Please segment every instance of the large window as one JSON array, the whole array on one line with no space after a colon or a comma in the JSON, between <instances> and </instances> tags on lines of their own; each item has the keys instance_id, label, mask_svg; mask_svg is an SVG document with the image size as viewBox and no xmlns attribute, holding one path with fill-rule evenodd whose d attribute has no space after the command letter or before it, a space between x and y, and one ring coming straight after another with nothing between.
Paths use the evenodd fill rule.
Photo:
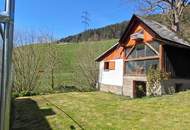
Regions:
<instances>
[{"instance_id":1,"label":"large window","mask_svg":"<svg viewBox=\"0 0 190 130\"><path fill-rule=\"evenodd\" d=\"M126 74L129 75L145 75L148 69L151 68L155 69L158 68L159 64L159 60L157 59L153 60L149 60L135 61L127 61L126 64Z\"/></svg>"},{"instance_id":2,"label":"large window","mask_svg":"<svg viewBox=\"0 0 190 130\"><path fill-rule=\"evenodd\" d=\"M156 56L157 54L148 46L144 44L140 44L136 45L136 46L129 56L128 58L130 59L134 58L138 58L152 56Z\"/></svg>"},{"instance_id":3,"label":"large window","mask_svg":"<svg viewBox=\"0 0 190 130\"><path fill-rule=\"evenodd\" d=\"M148 69L151 68L155 69L159 67L159 54L158 56L159 50L159 43L157 42L151 42L150 44L146 43L148 44L143 43L141 44L137 44L127 58L125 65L126 73L126 75L144 75L146 74Z\"/></svg>"}]
</instances>

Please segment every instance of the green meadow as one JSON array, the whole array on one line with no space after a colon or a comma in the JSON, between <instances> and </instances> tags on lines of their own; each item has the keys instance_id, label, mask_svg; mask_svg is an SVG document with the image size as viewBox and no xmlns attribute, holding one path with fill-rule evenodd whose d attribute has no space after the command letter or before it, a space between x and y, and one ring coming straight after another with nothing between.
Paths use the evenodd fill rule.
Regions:
<instances>
[{"instance_id":1,"label":"green meadow","mask_svg":"<svg viewBox=\"0 0 190 130\"><path fill-rule=\"evenodd\" d=\"M19 129L20 130L189 130L190 126L190 109L190 91L186 92L181 92L173 95L169 95L160 97L152 97L154 98L147 97L140 99L130 99L126 97L119 96L107 93L97 92L82 92L64 93L41 96L18 98L15 101L16 115L15 130Z\"/></svg>"}]
</instances>

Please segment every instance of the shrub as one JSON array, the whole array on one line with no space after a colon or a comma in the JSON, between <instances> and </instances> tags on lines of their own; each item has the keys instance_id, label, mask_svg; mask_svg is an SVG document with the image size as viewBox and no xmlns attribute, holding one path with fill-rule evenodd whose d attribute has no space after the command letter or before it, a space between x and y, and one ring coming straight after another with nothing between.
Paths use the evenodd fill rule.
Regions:
<instances>
[{"instance_id":1,"label":"shrub","mask_svg":"<svg viewBox=\"0 0 190 130\"><path fill-rule=\"evenodd\" d=\"M29 96L33 96L38 95L40 94L32 91L24 91L20 92L19 93L17 92L13 92L12 95L13 98L20 97Z\"/></svg>"},{"instance_id":2,"label":"shrub","mask_svg":"<svg viewBox=\"0 0 190 130\"><path fill-rule=\"evenodd\" d=\"M166 80L168 80L170 78L170 74L165 72L163 72L158 69L149 68L147 74L147 87L148 95L153 96L159 95L158 94L161 90L161 81Z\"/></svg>"}]
</instances>

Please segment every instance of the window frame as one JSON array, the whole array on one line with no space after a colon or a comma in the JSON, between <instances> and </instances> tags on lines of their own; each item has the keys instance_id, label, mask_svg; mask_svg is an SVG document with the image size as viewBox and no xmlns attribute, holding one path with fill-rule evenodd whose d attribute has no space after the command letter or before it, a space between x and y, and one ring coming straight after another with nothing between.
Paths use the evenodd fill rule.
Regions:
<instances>
[{"instance_id":1,"label":"window frame","mask_svg":"<svg viewBox=\"0 0 190 130\"><path fill-rule=\"evenodd\" d=\"M146 57L154 57L152 58L159 56L159 52L156 52L158 51L154 49L149 43L143 42L141 43L135 44L131 49L126 57L127 60L132 59L136 59L136 61L139 57L139 59L144 58L146 59ZM142 57L138 56L140 57L136 56L138 55L138 52L135 50L139 49L137 47L141 45L143 45L143 50L144 52ZM155 52L155 55L149 56L147 56L147 48L150 49L154 54ZM130 57L131 53L135 53L135 56L134 57ZM134 51L136 52L133 52Z\"/></svg>"},{"instance_id":2,"label":"window frame","mask_svg":"<svg viewBox=\"0 0 190 130\"><path fill-rule=\"evenodd\" d=\"M124 66L125 64L124 69L125 67L124 71L124 75L131 76L141 75L144 76L146 75L146 71L147 71L145 67L145 74L127 74L127 70L126 66L127 68L127 63L131 61L133 62L134 61L143 61L145 62L149 60L157 60L158 62L158 68L160 67L159 58L160 58L160 54L155 48L150 45L152 44L147 42L143 42L141 43L135 44L131 49L128 54L128 55L125 56L126 59L124 61ZM146 47L147 47L152 50L155 54L154 56L146 56L146 52L145 52L143 53L145 53L143 57L129 58L129 57L133 51L136 47L136 46L140 44L144 44L144 47L145 51L146 51ZM146 63L144 63L145 65L146 67Z\"/></svg>"},{"instance_id":3,"label":"window frame","mask_svg":"<svg viewBox=\"0 0 190 130\"><path fill-rule=\"evenodd\" d=\"M110 62L106 61L104 63L104 70L109 70L109 63Z\"/></svg>"},{"instance_id":4,"label":"window frame","mask_svg":"<svg viewBox=\"0 0 190 130\"><path fill-rule=\"evenodd\" d=\"M128 61L125 61L125 68L124 66L125 70L124 72L126 73L123 75L128 76L146 76L147 68L147 62L151 61L155 61L158 62L157 66L159 69L159 59L151 59L147 60L141 60L143 63L144 61L143 66L140 67L143 67L142 71L143 69L143 73L138 73L141 69L135 69L137 71L129 74L128 72L127 74L127 68L128 70L127 65L129 62L134 62L132 63L136 62L135 65L134 69L135 67L136 68L136 67L138 64L137 65L138 61L140 64L140 60Z\"/></svg>"},{"instance_id":5,"label":"window frame","mask_svg":"<svg viewBox=\"0 0 190 130\"><path fill-rule=\"evenodd\" d=\"M106 71L115 70L115 63L116 65L115 61L104 61L104 71Z\"/></svg>"}]
</instances>

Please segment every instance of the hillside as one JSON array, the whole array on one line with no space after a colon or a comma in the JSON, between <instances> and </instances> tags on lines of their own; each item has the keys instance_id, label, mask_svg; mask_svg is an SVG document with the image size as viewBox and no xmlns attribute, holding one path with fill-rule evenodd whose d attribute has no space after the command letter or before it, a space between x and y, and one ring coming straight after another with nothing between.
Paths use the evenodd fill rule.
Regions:
<instances>
[{"instance_id":1,"label":"hillside","mask_svg":"<svg viewBox=\"0 0 190 130\"><path fill-rule=\"evenodd\" d=\"M71 36L70 36L60 39L60 42L73 42L90 41L96 41L110 39L114 38L119 39L120 37L123 33L127 25L128 25L128 21L122 21L124 22L118 23L104 27L96 29L90 29L87 31ZM183 37L190 41L190 8L187 8L184 14L182 23ZM161 15L150 15L152 16L148 16L145 18L151 19L166 25L169 27L169 23L165 16Z\"/></svg>"},{"instance_id":2,"label":"hillside","mask_svg":"<svg viewBox=\"0 0 190 130\"><path fill-rule=\"evenodd\" d=\"M93 42L89 42L87 43L81 42L78 44L75 43L71 44L57 44L53 45L57 51L60 63L55 73L55 79L56 87L70 87L74 86L79 87L80 85L84 85L82 81L76 85L75 81L74 82L75 75L76 73L80 73L80 69L78 68L79 64L79 59L84 58L89 55L90 52L94 53L95 54L91 57L91 61L89 62L95 62L95 58L101 54L103 52L109 48L118 41L116 40L118 39L113 39L109 40L105 40ZM46 68L44 68L44 72L40 81L40 85L38 86L36 91L45 91L49 89L50 89L50 85L49 80L45 71L46 71ZM36 45L37 49L42 57L43 57L44 61L42 61L43 65L47 64L46 63L45 58L46 60L46 53L45 53L48 46L44 44L45 45ZM89 48L91 52L87 51ZM84 53L84 55L81 55L81 53ZM83 78L82 76L81 79Z\"/></svg>"},{"instance_id":3,"label":"hillside","mask_svg":"<svg viewBox=\"0 0 190 130\"><path fill-rule=\"evenodd\" d=\"M107 40L109 39L116 39L121 38L119 37L123 34L124 30L128 24L128 21L124 21L124 22L111 25L101 28L97 29L90 29L84 32L71 36L70 36L60 39L60 42L74 42L91 41Z\"/></svg>"},{"instance_id":4,"label":"hillside","mask_svg":"<svg viewBox=\"0 0 190 130\"><path fill-rule=\"evenodd\" d=\"M74 93L52 94L52 95L18 98L15 100L16 120L13 130L62 130L60 129L69 130L135 130L189 130L190 126L190 119L189 121L190 113L190 100L190 91L185 92L181 92L173 95L164 96L160 97L137 99L133 100L123 97L107 93L98 92Z\"/></svg>"}]
</instances>

